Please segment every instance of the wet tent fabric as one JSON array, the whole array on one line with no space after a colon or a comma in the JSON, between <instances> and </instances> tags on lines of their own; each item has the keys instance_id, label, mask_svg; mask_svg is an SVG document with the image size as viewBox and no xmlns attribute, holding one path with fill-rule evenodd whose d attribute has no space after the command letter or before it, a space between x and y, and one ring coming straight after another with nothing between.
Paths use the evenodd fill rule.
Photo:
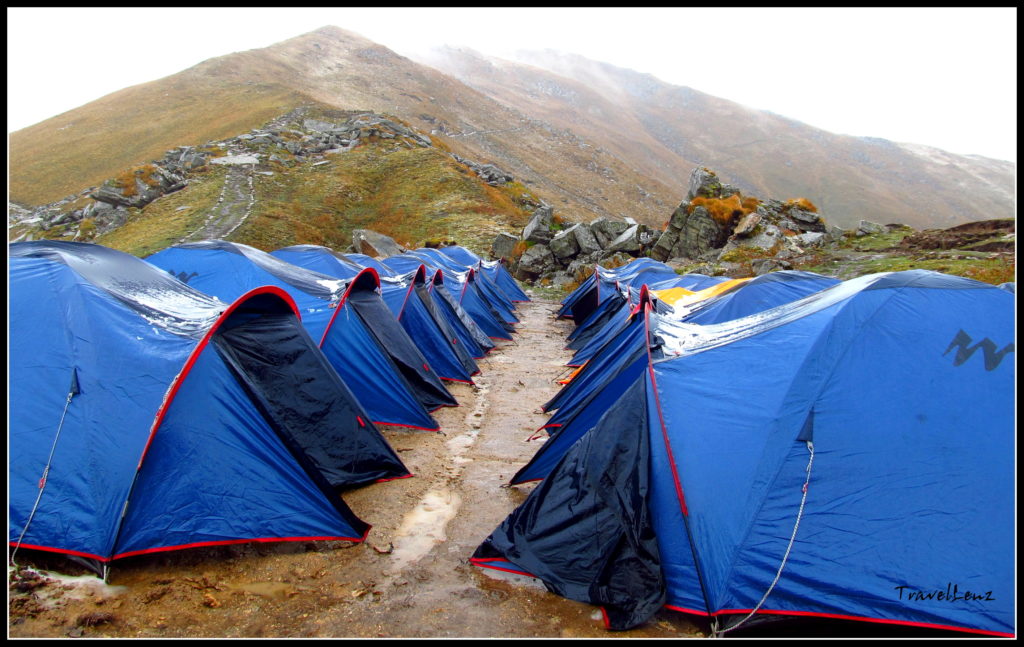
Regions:
<instances>
[{"instance_id":1,"label":"wet tent fabric","mask_svg":"<svg viewBox=\"0 0 1024 647\"><path fill-rule=\"evenodd\" d=\"M351 512L299 442L300 411L290 421L265 414L227 366L220 351L219 332L238 323L291 317L294 331L302 331L288 295L268 286L229 304L198 292L135 257L95 245L38 241L10 245L10 293L9 544L61 553L106 563L118 557L194 546L243 542L330 539L362 540L369 527ZM318 354L315 346L306 344L300 355ZM319 383L323 375L306 378ZM351 418L352 434L359 423Z\"/></svg>"},{"instance_id":2,"label":"wet tent fabric","mask_svg":"<svg viewBox=\"0 0 1024 647\"><path fill-rule=\"evenodd\" d=\"M454 245L439 248L438 251L467 267L471 267L479 271L490 279L501 289L504 294L514 302L530 302L529 296L525 294L505 267L503 261L499 260L493 261L486 261L471 251L461 246Z\"/></svg>"},{"instance_id":3,"label":"wet tent fabric","mask_svg":"<svg viewBox=\"0 0 1024 647\"><path fill-rule=\"evenodd\" d=\"M444 284L444 274L442 270L436 270L428 287L428 292L438 307L439 312L448 320L456 334L470 354L475 359L481 359L495 346L494 341L490 339L456 300Z\"/></svg>"},{"instance_id":4,"label":"wet tent fabric","mask_svg":"<svg viewBox=\"0 0 1024 647\"><path fill-rule=\"evenodd\" d=\"M514 302L529 302L530 298L522 289L506 268L504 261L487 261L481 260L479 266L480 272L489 278Z\"/></svg>"},{"instance_id":5,"label":"wet tent fabric","mask_svg":"<svg viewBox=\"0 0 1024 647\"><path fill-rule=\"evenodd\" d=\"M416 311L402 318L402 312L408 298L409 279L405 277L385 277L380 283L381 296L385 302L424 355L428 362L442 378L468 382L470 376L478 370L471 357L461 348L444 349L435 338L440 334L445 340L453 337L450 324L439 317L432 302L423 301L429 312L429 321L417 305L411 307ZM298 245L275 251L273 255L301 267L339 278L353 278L364 268L345 256L326 247L310 245Z\"/></svg>"},{"instance_id":6,"label":"wet tent fabric","mask_svg":"<svg viewBox=\"0 0 1024 647\"><path fill-rule=\"evenodd\" d=\"M443 288L447 290L453 298L488 337L492 339L511 340L511 334L514 330L512 325L504 321L480 292L476 284L475 270L471 269L461 275L451 272L444 272Z\"/></svg>"},{"instance_id":7,"label":"wet tent fabric","mask_svg":"<svg viewBox=\"0 0 1024 647\"><path fill-rule=\"evenodd\" d=\"M422 248L417 250L390 257L395 262L401 262L403 267L409 267L410 259L418 260L430 268L441 269L451 273L462 274L470 270L474 273L472 280L481 296L487 303L499 316L499 320L509 324L517 323L518 319L514 314L515 306L511 298L502 291L492 280L488 275L480 271L478 264L471 267L463 265L436 249ZM395 264L390 267L396 268Z\"/></svg>"},{"instance_id":8,"label":"wet tent fabric","mask_svg":"<svg viewBox=\"0 0 1024 647\"><path fill-rule=\"evenodd\" d=\"M472 375L479 372L475 362L463 349L451 327L441 314L425 286L425 267L420 264L414 272L404 277L400 290L394 292L403 292L399 307L395 309L393 303L400 303L397 299L388 303L392 311L397 316L398 320L417 344L436 372L444 379L468 383L472 383Z\"/></svg>"},{"instance_id":9,"label":"wet tent fabric","mask_svg":"<svg viewBox=\"0 0 1024 647\"><path fill-rule=\"evenodd\" d=\"M410 291L402 315L410 321L411 326L416 326L416 320L424 320L423 327L435 326L445 344L444 348L449 349L453 352L465 375L472 376L479 373L479 368L471 353L456 331L455 324L461 327L461 322L450 322L443 310L443 305L437 302L428 287L426 268L422 266L412 278ZM410 312L416 314L415 318L410 318Z\"/></svg>"},{"instance_id":10,"label":"wet tent fabric","mask_svg":"<svg viewBox=\"0 0 1024 647\"><path fill-rule=\"evenodd\" d=\"M393 314L378 294L371 290L353 290L346 296L345 303L354 308L380 346L385 349L393 362L412 389L413 393L429 412L445 406L458 406L457 401L442 383L438 374L427 362L426 358L406 331L396 320Z\"/></svg>"},{"instance_id":11,"label":"wet tent fabric","mask_svg":"<svg viewBox=\"0 0 1024 647\"><path fill-rule=\"evenodd\" d=\"M740 318L784 304L792 302L818 291L838 284L840 280L809 272L797 271L777 271L753 278L729 292L705 301L694 304L688 308L680 308L680 320L697 324L718 323Z\"/></svg>"},{"instance_id":12,"label":"wet tent fabric","mask_svg":"<svg viewBox=\"0 0 1024 647\"><path fill-rule=\"evenodd\" d=\"M570 334L565 348L571 350L578 350L586 345L591 339L608 325L617 317L621 317L624 310L628 311L629 305L622 294L616 292L611 295L580 324Z\"/></svg>"},{"instance_id":13,"label":"wet tent fabric","mask_svg":"<svg viewBox=\"0 0 1024 647\"><path fill-rule=\"evenodd\" d=\"M476 562L538 574L552 590L588 591L577 598L607 605L600 591L621 546L633 546L653 525L658 556L639 557L646 573L657 563L665 585L652 578L632 578L638 585L607 614L614 629L648 617L661 598L671 608L718 617L724 630L761 603L758 613L830 617L950 629L1005 636L1014 635L1014 296L991 285L918 270L853 279L772 311L772 317L752 316L720 324L696 326L648 315L656 354L628 393L642 391L643 401L629 406L629 420L615 406L569 450L547 478L477 551ZM600 448L613 442L638 447L636 460L651 467L646 481L623 479L639 468L619 464L605 479L617 488L600 506L574 503L591 499L590 475L610 472ZM645 502L626 517L618 501ZM600 432L611 427L616 438L599 443Z\"/></svg>"},{"instance_id":14,"label":"wet tent fabric","mask_svg":"<svg viewBox=\"0 0 1024 647\"><path fill-rule=\"evenodd\" d=\"M309 270L337 278L344 279L352 279L363 270L366 266L355 261L327 247L314 245L296 245L278 249L270 254L290 264Z\"/></svg>"},{"instance_id":15,"label":"wet tent fabric","mask_svg":"<svg viewBox=\"0 0 1024 647\"><path fill-rule=\"evenodd\" d=\"M376 259L367 255L355 253L356 254L345 254L346 258L364 267L369 267L374 269L380 277L394 276L395 274L387 265Z\"/></svg>"},{"instance_id":16,"label":"wet tent fabric","mask_svg":"<svg viewBox=\"0 0 1024 647\"><path fill-rule=\"evenodd\" d=\"M321 347L335 369L377 423L433 430L439 428L426 410L438 407L439 397L433 394L445 390L437 376L424 366L426 362L395 319L376 316L367 319L367 314L377 312L372 303L376 298L377 275L368 273L363 281L340 279L296 266L249 246L223 241L205 241L170 247L147 258L150 263L174 275L188 277L190 286L223 299L232 299L244 291L263 285L274 285L288 292L296 302L304 325ZM345 295L357 291L361 298L351 301L355 314L344 305L344 316L338 316L337 308ZM354 306L358 304L368 304L361 309Z\"/></svg>"}]
</instances>

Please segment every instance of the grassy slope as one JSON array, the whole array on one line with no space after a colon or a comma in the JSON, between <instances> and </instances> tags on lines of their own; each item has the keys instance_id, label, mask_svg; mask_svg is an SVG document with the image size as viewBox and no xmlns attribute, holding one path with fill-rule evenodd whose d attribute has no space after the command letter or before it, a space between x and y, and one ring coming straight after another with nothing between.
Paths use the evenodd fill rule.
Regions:
<instances>
[{"instance_id":1,"label":"grassy slope","mask_svg":"<svg viewBox=\"0 0 1024 647\"><path fill-rule=\"evenodd\" d=\"M225 80L185 72L176 75L116 92L76 109L11 134L9 138L9 161L10 199L21 204L38 205L54 201L115 176L131 166L161 157L167 149L182 145L194 145L243 133L309 100L305 95L275 84L248 84L243 81ZM124 114L127 107L133 114Z\"/></svg>"},{"instance_id":2,"label":"grassy slope","mask_svg":"<svg viewBox=\"0 0 1024 647\"><path fill-rule=\"evenodd\" d=\"M526 190L515 182L505 187L489 186L439 148L408 148L384 139L346 153L326 155L327 165L272 166L274 176L255 175L256 204L250 217L229 239L269 251L293 244L320 244L342 251L351 244L352 229L368 228L389 235L408 247L418 247L430 239L454 240L479 252L487 250L497 231L516 231L525 226L529 216L515 201ZM214 167L184 189L153 202L122 227L98 238L95 242L141 256L161 250L199 227L218 199L226 169Z\"/></svg>"}]
</instances>

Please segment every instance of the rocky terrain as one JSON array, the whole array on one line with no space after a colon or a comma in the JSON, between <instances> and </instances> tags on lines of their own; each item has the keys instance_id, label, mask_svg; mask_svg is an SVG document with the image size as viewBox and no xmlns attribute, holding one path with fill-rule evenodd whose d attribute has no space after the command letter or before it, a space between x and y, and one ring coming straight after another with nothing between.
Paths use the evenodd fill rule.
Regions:
<instances>
[{"instance_id":1,"label":"rocky terrain","mask_svg":"<svg viewBox=\"0 0 1024 647\"><path fill-rule=\"evenodd\" d=\"M255 241L285 217L306 224L315 219L319 230L336 232L345 241L364 221L378 228L389 215L395 216L389 233L409 242L417 231L488 234L487 225L480 216L498 217L503 225L516 224L541 202L503 169L455 154L429 136L393 118L375 113L327 111L305 107L287 112L246 133L193 146L179 146L166 151L161 158L127 169L95 186L34 209L9 203L9 237L11 241L45 238L98 242L136 254L141 250L125 242L131 229L161 230L161 236L141 249L152 252L174 242L242 236L246 242L273 248L294 243L326 243L335 241L286 238L303 232L277 232ZM375 176L369 162L378 162L381 157L398 158L399 175L384 167ZM168 215L166 199L179 193L188 197ZM395 152L418 150L430 156L405 159ZM445 231L444 219L458 221L452 232ZM395 187L382 202L372 202L389 191L381 182ZM445 185L446 191L430 191L431 182ZM185 216L189 220L169 229L166 225ZM334 220L323 221L324 210L331 210ZM440 209L427 209L432 201L439 203ZM489 194L481 185L494 188Z\"/></svg>"},{"instance_id":2,"label":"rocky terrain","mask_svg":"<svg viewBox=\"0 0 1024 647\"><path fill-rule=\"evenodd\" d=\"M550 205L535 210L529 223L518 235L504 232L495 237L491 250L492 256L507 259L519 280L570 288L590 274L596 263L614 267L641 255L671 264L680 271L743 278L781 269L807 269L846 279L867 272L919 268L934 269L996 283L1015 280L1015 220L1009 219L974 222L943 230L918 231L901 223L880 224L862 219L852 230L829 224L813 203L802 197L784 201L746 196L735 186L721 182L714 171L701 166L691 171L686 194L661 231L629 219L618 221L600 218L588 223L556 222Z\"/></svg>"}]
</instances>

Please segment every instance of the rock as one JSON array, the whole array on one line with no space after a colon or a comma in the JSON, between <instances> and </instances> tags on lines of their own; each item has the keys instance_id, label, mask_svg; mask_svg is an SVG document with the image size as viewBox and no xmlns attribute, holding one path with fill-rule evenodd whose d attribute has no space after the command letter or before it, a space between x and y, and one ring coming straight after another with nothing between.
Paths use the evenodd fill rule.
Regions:
<instances>
[{"instance_id":1,"label":"rock","mask_svg":"<svg viewBox=\"0 0 1024 647\"><path fill-rule=\"evenodd\" d=\"M727 198L733 195L741 195L741 190L737 187L733 185L727 184L722 184L719 197L723 198Z\"/></svg>"},{"instance_id":2,"label":"rock","mask_svg":"<svg viewBox=\"0 0 1024 647\"><path fill-rule=\"evenodd\" d=\"M493 258L511 259L515 248L520 239L512 234L500 232L496 237L492 244L491 253Z\"/></svg>"},{"instance_id":3,"label":"rock","mask_svg":"<svg viewBox=\"0 0 1024 647\"><path fill-rule=\"evenodd\" d=\"M735 237L741 238L746 237L753 233L759 223L760 223L762 216L755 211L744 217L737 225L734 230L733 235Z\"/></svg>"},{"instance_id":4,"label":"rock","mask_svg":"<svg viewBox=\"0 0 1024 647\"><path fill-rule=\"evenodd\" d=\"M809 232L790 237L792 242L803 248L819 247L823 245L827 242L827 234L819 232Z\"/></svg>"},{"instance_id":5,"label":"rock","mask_svg":"<svg viewBox=\"0 0 1024 647\"><path fill-rule=\"evenodd\" d=\"M643 249L650 249L657 240L661 234L660 230L653 229L641 223L638 230L638 239Z\"/></svg>"},{"instance_id":6,"label":"rock","mask_svg":"<svg viewBox=\"0 0 1024 647\"><path fill-rule=\"evenodd\" d=\"M553 208L549 206L545 206L536 210L533 216L522 232L522 239L529 242L546 243L551 240L552 236L550 228L553 223Z\"/></svg>"},{"instance_id":7,"label":"rock","mask_svg":"<svg viewBox=\"0 0 1024 647\"><path fill-rule=\"evenodd\" d=\"M751 267L755 275L759 276L768 273L772 271L792 269L792 264L787 261L769 258L757 259L751 261Z\"/></svg>"},{"instance_id":8,"label":"rock","mask_svg":"<svg viewBox=\"0 0 1024 647\"><path fill-rule=\"evenodd\" d=\"M685 202L688 203L696 197L716 198L720 198L722 193L722 186L715 173L704 167L697 167L691 173L689 181L689 186Z\"/></svg>"},{"instance_id":9,"label":"rock","mask_svg":"<svg viewBox=\"0 0 1024 647\"><path fill-rule=\"evenodd\" d=\"M492 164L486 164L477 167L474 169L479 177L489 184L495 186L514 181L514 177L510 174L503 171Z\"/></svg>"},{"instance_id":10,"label":"rock","mask_svg":"<svg viewBox=\"0 0 1024 647\"><path fill-rule=\"evenodd\" d=\"M573 227L559 232L549 241L548 246L552 253L557 259L562 260L567 259L575 255L579 252L578 244L573 230L580 225L574 225Z\"/></svg>"},{"instance_id":11,"label":"rock","mask_svg":"<svg viewBox=\"0 0 1024 647\"><path fill-rule=\"evenodd\" d=\"M705 208L700 206L693 208L691 214L688 200L679 205L673 214L668 227L651 250L651 257L662 262L670 258L697 258L710 250L722 247L728 239L729 233L728 229L713 219Z\"/></svg>"},{"instance_id":12,"label":"rock","mask_svg":"<svg viewBox=\"0 0 1024 647\"><path fill-rule=\"evenodd\" d=\"M625 232L631 226L622 221L614 221L603 218L598 218L590 223L590 229L597 242L602 249L607 249L609 245Z\"/></svg>"},{"instance_id":13,"label":"rock","mask_svg":"<svg viewBox=\"0 0 1024 647\"><path fill-rule=\"evenodd\" d=\"M642 246L639 239L639 225L633 224L619 236L609 244L608 251L639 252Z\"/></svg>"},{"instance_id":14,"label":"rock","mask_svg":"<svg viewBox=\"0 0 1024 647\"><path fill-rule=\"evenodd\" d=\"M779 249L783 244L784 237L780 228L770 223L761 222L754 234L744 238L731 237L721 251L717 257L721 258L737 248L749 248L767 252Z\"/></svg>"},{"instance_id":15,"label":"rock","mask_svg":"<svg viewBox=\"0 0 1024 647\"><path fill-rule=\"evenodd\" d=\"M334 129L335 125L330 123L314 119L305 119L303 122L303 127L306 131L319 132L328 132Z\"/></svg>"},{"instance_id":16,"label":"rock","mask_svg":"<svg viewBox=\"0 0 1024 647\"><path fill-rule=\"evenodd\" d=\"M871 234L881 233L886 230L883 225L862 219L859 223L854 235L859 237Z\"/></svg>"},{"instance_id":17,"label":"rock","mask_svg":"<svg viewBox=\"0 0 1024 647\"><path fill-rule=\"evenodd\" d=\"M238 165L253 164L259 164L259 156L255 154L250 155L232 155L215 158L209 160L210 164Z\"/></svg>"},{"instance_id":18,"label":"rock","mask_svg":"<svg viewBox=\"0 0 1024 647\"><path fill-rule=\"evenodd\" d=\"M576 239L580 254L590 254L601 251L601 247L588 225L584 223L580 223L571 229Z\"/></svg>"},{"instance_id":19,"label":"rock","mask_svg":"<svg viewBox=\"0 0 1024 647\"><path fill-rule=\"evenodd\" d=\"M522 280L534 279L542 275L555 269L557 266L554 256L546 245L542 244L536 244L527 249L520 258L516 273L518 278Z\"/></svg>"},{"instance_id":20,"label":"rock","mask_svg":"<svg viewBox=\"0 0 1024 647\"><path fill-rule=\"evenodd\" d=\"M791 208L789 211L789 216L793 219L801 223L812 225L821 222L821 217L816 213L796 208Z\"/></svg>"},{"instance_id":21,"label":"rock","mask_svg":"<svg viewBox=\"0 0 1024 647\"><path fill-rule=\"evenodd\" d=\"M406 250L390 237L371 230L357 229L352 232L353 246L358 252L369 256L382 258L402 253Z\"/></svg>"},{"instance_id":22,"label":"rock","mask_svg":"<svg viewBox=\"0 0 1024 647\"><path fill-rule=\"evenodd\" d=\"M614 252L607 250L599 254L597 261L603 265L607 266L610 265L621 266L633 260L633 257L623 252Z\"/></svg>"},{"instance_id":23,"label":"rock","mask_svg":"<svg viewBox=\"0 0 1024 647\"><path fill-rule=\"evenodd\" d=\"M833 225L828 228L828 234L832 242L838 242L842 240L845 236L847 232L843 228Z\"/></svg>"},{"instance_id":24,"label":"rock","mask_svg":"<svg viewBox=\"0 0 1024 647\"><path fill-rule=\"evenodd\" d=\"M556 287L562 287L567 285L575 281L574 277L564 272L556 272L552 278L552 284Z\"/></svg>"}]
</instances>

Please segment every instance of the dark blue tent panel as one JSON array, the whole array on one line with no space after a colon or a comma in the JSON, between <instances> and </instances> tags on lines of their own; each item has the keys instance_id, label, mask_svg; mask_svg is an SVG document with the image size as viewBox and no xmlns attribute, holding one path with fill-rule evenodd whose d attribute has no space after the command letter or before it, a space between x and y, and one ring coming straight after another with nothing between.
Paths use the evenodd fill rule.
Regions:
<instances>
[{"instance_id":1,"label":"dark blue tent panel","mask_svg":"<svg viewBox=\"0 0 1024 647\"><path fill-rule=\"evenodd\" d=\"M208 544L329 538L360 540L368 530L336 494L333 488L374 478L358 471L348 456L324 452L316 434L344 436L365 452L359 459L370 472L381 470L368 454L383 447L356 437L377 432L351 415L341 415L328 431L309 417L325 407L354 414L358 406L344 391L321 388L337 378L331 374L303 375L303 379L319 386L302 406L286 412L274 398L298 379L287 370L313 371L319 351L296 321L294 303L279 288L262 287L229 304L206 296L137 258L95 245L40 241L10 245L10 323L9 544L88 558L103 563L128 555ZM216 349L232 345L226 337L210 343L220 330L255 324L265 319L299 334L292 350L301 364L278 367L280 381L263 374L258 384L243 386ZM347 460L351 481L340 475Z\"/></svg>"},{"instance_id":2,"label":"dark blue tent panel","mask_svg":"<svg viewBox=\"0 0 1024 647\"><path fill-rule=\"evenodd\" d=\"M493 349L495 344L483 331L457 301L444 284L444 275L442 270L436 270L428 287L428 291L440 314L446 318L459 339L464 345L472 358L477 359L483 358L487 352Z\"/></svg>"},{"instance_id":3,"label":"dark blue tent panel","mask_svg":"<svg viewBox=\"0 0 1024 647\"><path fill-rule=\"evenodd\" d=\"M219 297L229 299L242 290L264 285L275 285L287 291L296 300L303 323L322 348L333 366L376 423L436 430L437 426L426 410L454 402L406 332L393 317L383 317L379 311L384 308L376 291L379 282L375 270L361 270L356 276L345 279L296 266L277 257L248 246L224 241L206 241L168 248L149 257L151 263L172 273L190 276L190 285ZM323 251L302 249L302 256L317 256L322 266L346 277L352 268ZM368 337L356 329L360 324L345 318L343 329L334 329L338 314L352 306L377 349L356 347ZM355 363L356 356L368 360Z\"/></svg>"},{"instance_id":4,"label":"dark blue tent panel","mask_svg":"<svg viewBox=\"0 0 1024 647\"><path fill-rule=\"evenodd\" d=\"M646 620L659 605L716 618L716 631L729 630L751 613L842 618L1008 636L1015 635L1014 529L1014 295L989 284L917 270L856 278L766 311L712 325L683 323L648 312L652 360L618 386L623 394L591 429L577 438L530 496L478 549L475 562L535 574L554 592L605 606L610 627L622 629ZM615 575L618 564L627 562L635 576ZM657 550L642 549L649 534L656 536ZM628 464L609 461L610 450Z\"/></svg>"}]
</instances>

